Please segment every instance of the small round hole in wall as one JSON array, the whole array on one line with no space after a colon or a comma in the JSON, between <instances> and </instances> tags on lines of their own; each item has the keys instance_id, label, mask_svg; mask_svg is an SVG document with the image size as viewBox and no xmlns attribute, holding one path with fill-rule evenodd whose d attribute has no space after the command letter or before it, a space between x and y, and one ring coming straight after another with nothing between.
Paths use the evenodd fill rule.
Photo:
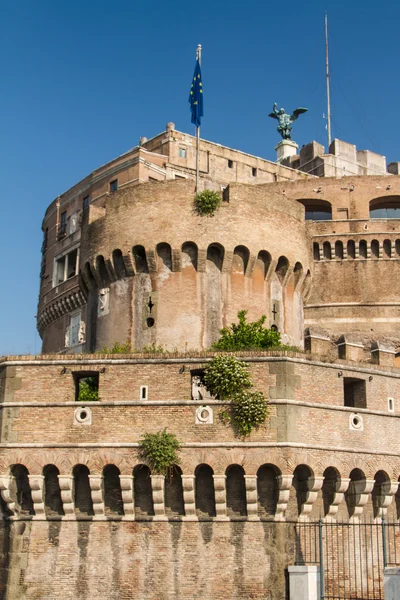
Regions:
<instances>
[{"instance_id":1,"label":"small round hole in wall","mask_svg":"<svg viewBox=\"0 0 400 600\"><path fill-rule=\"evenodd\" d=\"M149 328L154 326L155 322L154 318L152 317L148 317L146 321L147 325Z\"/></svg>"},{"instance_id":2,"label":"small round hole in wall","mask_svg":"<svg viewBox=\"0 0 400 600\"><path fill-rule=\"evenodd\" d=\"M363 419L362 415L361 415L353 413L350 416L349 421L349 425L351 430L354 430L363 431L364 428Z\"/></svg>"},{"instance_id":3,"label":"small round hole in wall","mask_svg":"<svg viewBox=\"0 0 400 600\"><path fill-rule=\"evenodd\" d=\"M81 411L79 416L81 420L85 420L87 417L87 412L85 411Z\"/></svg>"}]
</instances>

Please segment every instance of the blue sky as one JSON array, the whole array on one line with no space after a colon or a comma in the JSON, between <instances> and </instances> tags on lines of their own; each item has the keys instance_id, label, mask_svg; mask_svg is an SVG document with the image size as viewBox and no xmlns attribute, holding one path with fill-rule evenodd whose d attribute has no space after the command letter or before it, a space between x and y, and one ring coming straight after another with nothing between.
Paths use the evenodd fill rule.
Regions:
<instances>
[{"instance_id":1,"label":"blue sky","mask_svg":"<svg viewBox=\"0 0 400 600\"><path fill-rule=\"evenodd\" d=\"M301 145L314 139L326 144L323 114L326 110L325 101L324 10L329 11L332 109L332 135L386 155L388 162L400 160L399 99L400 92L398 27L400 20L400 3L390 0L380 4L373 0L284 2L221 0L210 1L156 0L147 3L130 0L51 0L0 0L2 31L0 38L1 98L0 162L2 174L2 207L0 225L2 280L0 299L0 354L39 353L41 344L35 326L40 267L41 223L46 207L52 200L97 167L136 145L141 136L151 137L162 131L169 120L180 130L193 133L187 100L198 42L203 46L204 114L201 137L273 160L277 141L276 123L267 117L275 100L289 112L299 105L310 109L296 124L293 137Z\"/></svg>"}]
</instances>

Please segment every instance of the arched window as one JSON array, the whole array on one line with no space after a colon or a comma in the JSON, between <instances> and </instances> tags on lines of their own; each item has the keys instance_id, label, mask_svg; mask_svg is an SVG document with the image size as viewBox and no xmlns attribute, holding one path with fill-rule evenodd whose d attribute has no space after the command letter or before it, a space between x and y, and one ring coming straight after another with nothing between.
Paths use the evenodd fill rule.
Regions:
<instances>
[{"instance_id":1,"label":"arched window","mask_svg":"<svg viewBox=\"0 0 400 600\"><path fill-rule=\"evenodd\" d=\"M370 201L370 218L395 219L400 219L400 196L396 195L392 195L394 196L389 196L377 198Z\"/></svg>"},{"instance_id":2,"label":"arched window","mask_svg":"<svg viewBox=\"0 0 400 600\"><path fill-rule=\"evenodd\" d=\"M171 476L166 478L165 483L165 512L167 516L175 516L184 515L184 504L182 480L182 471L178 465L174 465Z\"/></svg>"},{"instance_id":3,"label":"arched window","mask_svg":"<svg viewBox=\"0 0 400 600\"><path fill-rule=\"evenodd\" d=\"M294 286L296 289L299 282L302 277L303 273L303 267L301 263L300 262L296 262L293 273L294 273Z\"/></svg>"},{"instance_id":4,"label":"arched window","mask_svg":"<svg viewBox=\"0 0 400 600\"><path fill-rule=\"evenodd\" d=\"M119 475L120 475L120 470L114 465L105 465L103 470L104 482L104 501L106 514L124 515L121 487Z\"/></svg>"},{"instance_id":5,"label":"arched window","mask_svg":"<svg viewBox=\"0 0 400 600\"><path fill-rule=\"evenodd\" d=\"M213 470L208 464L200 464L195 471L195 500L196 512L198 517L213 517L216 515L214 482L213 477Z\"/></svg>"},{"instance_id":6,"label":"arched window","mask_svg":"<svg viewBox=\"0 0 400 600\"><path fill-rule=\"evenodd\" d=\"M226 492L227 512L228 516L246 516L247 514L246 491L243 466L237 465L230 465L226 471Z\"/></svg>"},{"instance_id":7,"label":"arched window","mask_svg":"<svg viewBox=\"0 0 400 600\"><path fill-rule=\"evenodd\" d=\"M359 243L359 257L362 258L366 259L367 257L367 243L365 240L361 240Z\"/></svg>"},{"instance_id":8,"label":"arched window","mask_svg":"<svg viewBox=\"0 0 400 600\"><path fill-rule=\"evenodd\" d=\"M379 258L379 241L377 240L372 240L371 245L371 257L374 258Z\"/></svg>"},{"instance_id":9,"label":"arched window","mask_svg":"<svg viewBox=\"0 0 400 600\"><path fill-rule=\"evenodd\" d=\"M354 513L355 508L359 503L361 494L364 490L366 485L366 478L364 472L357 468L352 470L350 474L350 481L349 486L345 494L345 498L348 510L350 518Z\"/></svg>"},{"instance_id":10,"label":"arched window","mask_svg":"<svg viewBox=\"0 0 400 600\"><path fill-rule=\"evenodd\" d=\"M305 220L332 220L332 208L331 203L325 200L315 199L299 199L298 202L302 204L305 208Z\"/></svg>"},{"instance_id":11,"label":"arched window","mask_svg":"<svg viewBox=\"0 0 400 600\"><path fill-rule=\"evenodd\" d=\"M29 474L28 470L24 465L20 464L15 464L11 469L11 473L15 478L16 486L17 490L17 501L21 508L21 512L26 515L33 515L35 514L33 506L30 484L29 483Z\"/></svg>"},{"instance_id":12,"label":"arched window","mask_svg":"<svg viewBox=\"0 0 400 600\"><path fill-rule=\"evenodd\" d=\"M391 241L387 239L383 241L383 256L386 258L391 258Z\"/></svg>"},{"instance_id":13,"label":"arched window","mask_svg":"<svg viewBox=\"0 0 400 600\"><path fill-rule=\"evenodd\" d=\"M343 249L343 242L339 240L338 239L335 243L335 255L337 259L343 259L344 254Z\"/></svg>"},{"instance_id":14,"label":"arched window","mask_svg":"<svg viewBox=\"0 0 400 600\"><path fill-rule=\"evenodd\" d=\"M127 276L125 265L122 253L123 252L119 249L115 249L112 254L114 270L116 275L117 279L121 279Z\"/></svg>"},{"instance_id":15,"label":"arched window","mask_svg":"<svg viewBox=\"0 0 400 600\"><path fill-rule=\"evenodd\" d=\"M320 260L320 251L319 244L316 242L314 242L313 245L313 254L315 262Z\"/></svg>"},{"instance_id":16,"label":"arched window","mask_svg":"<svg viewBox=\"0 0 400 600\"><path fill-rule=\"evenodd\" d=\"M330 242L326 241L323 244L323 251L324 257L326 260L330 260L331 258L331 246Z\"/></svg>"},{"instance_id":17,"label":"arched window","mask_svg":"<svg viewBox=\"0 0 400 600\"><path fill-rule=\"evenodd\" d=\"M381 470L376 473L374 477L375 481L374 487L372 491L373 512L375 518L382 516L381 513L386 499L391 487L390 477L385 471Z\"/></svg>"},{"instance_id":18,"label":"arched window","mask_svg":"<svg viewBox=\"0 0 400 600\"><path fill-rule=\"evenodd\" d=\"M257 476L258 513L259 517L275 516L278 498L278 485L277 476L280 474L278 468L270 464L265 464L258 469Z\"/></svg>"},{"instance_id":19,"label":"arched window","mask_svg":"<svg viewBox=\"0 0 400 600\"><path fill-rule=\"evenodd\" d=\"M43 472L44 477L45 505L46 514L51 515L64 515L63 505L61 496L61 492L58 478L59 472L58 468L54 465L50 464L44 467Z\"/></svg>"},{"instance_id":20,"label":"arched window","mask_svg":"<svg viewBox=\"0 0 400 600\"><path fill-rule=\"evenodd\" d=\"M79 464L73 468L74 485L75 492L74 496L75 504L75 512L88 516L93 515L93 507L91 495L91 491L89 481L89 470L85 465Z\"/></svg>"},{"instance_id":21,"label":"arched window","mask_svg":"<svg viewBox=\"0 0 400 600\"><path fill-rule=\"evenodd\" d=\"M355 258L355 244L354 240L349 240L347 243L347 257L353 259Z\"/></svg>"},{"instance_id":22,"label":"arched window","mask_svg":"<svg viewBox=\"0 0 400 600\"><path fill-rule=\"evenodd\" d=\"M306 465L300 465L295 468L293 479L293 486L296 492L297 507L298 515L302 514L303 506L306 501L309 490L309 483L312 476L312 472L310 468Z\"/></svg>"},{"instance_id":23,"label":"arched window","mask_svg":"<svg viewBox=\"0 0 400 600\"><path fill-rule=\"evenodd\" d=\"M323 474L324 478L323 481L322 492L324 511L324 515L327 515L338 491L340 487L341 480L340 475L336 468L332 467L328 467Z\"/></svg>"},{"instance_id":24,"label":"arched window","mask_svg":"<svg viewBox=\"0 0 400 600\"><path fill-rule=\"evenodd\" d=\"M150 469L145 465L137 465L133 471L134 479L134 493L135 515L137 517L150 516L154 516L154 507L153 502Z\"/></svg>"}]
</instances>

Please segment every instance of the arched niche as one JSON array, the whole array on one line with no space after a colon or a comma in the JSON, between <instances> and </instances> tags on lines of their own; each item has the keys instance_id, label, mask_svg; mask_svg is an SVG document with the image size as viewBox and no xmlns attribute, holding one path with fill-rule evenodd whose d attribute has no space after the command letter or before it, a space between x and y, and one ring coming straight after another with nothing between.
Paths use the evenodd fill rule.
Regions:
<instances>
[{"instance_id":1,"label":"arched niche","mask_svg":"<svg viewBox=\"0 0 400 600\"><path fill-rule=\"evenodd\" d=\"M136 518L154 516L154 506L153 502L151 480L149 467L141 464L136 466L133 471L134 481L134 498L135 514Z\"/></svg>"},{"instance_id":2,"label":"arched niche","mask_svg":"<svg viewBox=\"0 0 400 600\"><path fill-rule=\"evenodd\" d=\"M104 502L106 514L119 515L124 515L121 486L119 476L121 471L113 463L105 466L103 470L104 484Z\"/></svg>"},{"instance_id":3,"label":"arched niche","mask_svg":"<svg viewBox=\"0 0 400 600\"><path fill-rule=\"evenodd\" d=\"M277 276L281 284L283 284L283 282L287 273L289 267L289 263L288 259L284 256L280 256L276 267L275 270Z\"/></svg>"},{"instance_id":4,"label":"arched niche","mask_svg":"<svg viewBox=\"0 0 400 600\"><path fill-rule=\"evenodd\" d=\"M132 256L134 264L135 272L138 273L149 273L148 265L147 260L145 249L142 245L135 245L132 249Z\"/></svg>"},{"instance_id":5,"label":"arched niche","mask_svg":"<svg viewBox=\"0 0 400 600\"><path fill-rule=\"evenodd\" d=\"M89 481L89 470L86 465L78 464L73 468L74 486L74 493L75 513L88 516L93 516L93 506Z\"/></svg>"},{"instance_id":6,"label":"arched niche","mask_svg":"<svg viewBox=\"0 0 400 600\"><path fill-rule=\"evenodd\" d=\"M104 258L102 255L98 255L96 259L96 269L99 278L103 287L107 287L107 286L109 282L109 278L106 267Z\"/></svg>"},{"instance_id":7,"label":"arched niche","mask_svg":"<svg viewBox=\"0 0 400 600\"><path fill-rule=\"evenodd\" d=\"M268 272L271 262L272 259L270 253L265 250L261 250L258 254L255 266L255 270L257 268L261 268L264 275L264 280L267 276Z\"/></svg>"},{"instance_id":8,"label":"arched niche","mask_svg":"<svg viewBox=\"0 0 400 600\"><path fill-rule=\"evenodd\" d=\"M249 260L250 254L249 250L245 246L239 245L234 250L232 262L232 273L237 274L244 275L246 272Z\"/></svg>"},{"instance_id":9,"label":"arched niche","mask_svg":"<svg viewBox=\"0 0 400 600\"><path fill-rule=\"evenodd\" d=\"M117 279L121 279L127 276L127 274L123 257L122 252L120 249L115 249L112 254L112 260L115 274L117 278Z\"/></svg>"},{"instance_id":10,"label":"arched niche","mask_svg":"<svg viewBox=\"0 0 400 600\"><path fill-rule=\"evenodd\" d=\"M341 240L337 240L335 243L335 255L336 259L343 259L344 253L343 247L343 243Z\"/></svg>"},{"instance_id":11,"label":"arched niche","mask_svg":"<svg viewBox=\"0 0 400 600\"><path fill-rule=\"evenodd\" d=\"M325 220L332 220L332 207L331 203L325 200L319 199L309 199L298 199L297 201L302 204L305 208L305 220L312 220L316 221Z\"/></svg>"},{"instance_id":12,"label":"arched niche","mask_svg":"<svg viewBox=\"0 0 400 600\"><path fill-rule=\"evenodd\" d=\"M206 464L201 464L196 467L195 474L195 500L196 513L199 518L215 517L216 513L215 498L215 493L213 475L214 473L212 468Z\"/></svg>"},{"instance_id":13,"label":"arched niche","mask_svg":"<svg viewBox=\"0 0 400 600\"><path fill-rule=\"evenodd\" d=\"M174 465L170 476L165 479L165 511L167 516L171 517L183 515L185 514L184 507L183 488L182 481L182 471L180 467L176 465Z\"/></svg>"},{"instance_id":14,"label":"arched niche","mask_svg":"<svg viewBox=\"0 0 400 600\"><path fill-rule=\"evenodd\" d=\"M214 243L209 246L207 250L207 262L211 263L217 267L221 272L223 263L224 253L224 248L220 244Z\"/></svg>"},{"instance_id":15,"label":"arched niche","mask_svg":"<svg viewBox=\"0 0 400 600\"><path fill-rule=\"evenodd\" d=\"M277 506L279 489L278 488L278 476L281 474L279 469L275 465L269 464L264 464L257 470L257 486L258 508L258 517L272 517L275 515Z\"/></svg>"},{"instance_id":16,"label":"arched niche","mask_svg":"<svg viewBox=\"0 0 400 600\"><path fill-rule=\"evenodd\" d=\"M359 245L359 257L365 259L367 258L367 244L366 240L360 240Z\"/></svg>"},{"instance_id":17,"label":"arched niche","mask_svg":"<svg viewBox=\"0 0 400 600\"><path fill-rule=\"evenodd\" d=\"M43 468L44 484L44 488L45 510L47 515L64 515L63 505L61 496L61 492L58 478L59 470L54 464L48 464Z\"/></svg>"},{"instance_id":18,"label":"arched niche","mask_svg":"<svg viewBox=\"0 0 400 600\"><path fill-rule=\"evenodd\" d=\"M182 246L182 269L189 267L194 268L197 272L198 256L198 248L196 244L192 242L185 242Z\"/></svg>"},{"instance_id":19,"label":"arched niche","mask_svg":"<svg viewBox=\"0 0 400 600\"><path fill-rule=\"evenodd\" d=\"M235 464L229 466L226 471L226 494L227 512L228 516L245 517L247 514L246 491L244 475L244 470L242 466Z\"/></svg>"},{"instance_id":20,"label":"arched niche","mask_svg":"<svg viewBox=\"0 0 400 600\"><path fill-rule=\"evenodd\" d=\"M158 270L163 269L168 269L170 272L172 269L172 255L171 246L166 243L159 243L156 248L158 260Z\"/></svg>"}]
</instances>

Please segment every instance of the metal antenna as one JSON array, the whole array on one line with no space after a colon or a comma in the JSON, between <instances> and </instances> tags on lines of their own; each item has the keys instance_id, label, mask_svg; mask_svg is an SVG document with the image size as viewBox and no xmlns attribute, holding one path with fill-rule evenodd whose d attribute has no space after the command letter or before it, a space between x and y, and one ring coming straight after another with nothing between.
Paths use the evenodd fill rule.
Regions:
<instances>
[{"instance_id":1,"label":"metal antenna","mask_svg":"<svg viewBox=\"0 0 400 600\"><path fill-rule=\"evenodd\" d=\"M329 147L331 143L331 116L330 93L330 85L329 62L329 58L328 35L328 15L325 11L325 31L326 53L326 75L327 97L327 124L328 146L328 153L329 151Z\"/></svg>"}]
</instances>

